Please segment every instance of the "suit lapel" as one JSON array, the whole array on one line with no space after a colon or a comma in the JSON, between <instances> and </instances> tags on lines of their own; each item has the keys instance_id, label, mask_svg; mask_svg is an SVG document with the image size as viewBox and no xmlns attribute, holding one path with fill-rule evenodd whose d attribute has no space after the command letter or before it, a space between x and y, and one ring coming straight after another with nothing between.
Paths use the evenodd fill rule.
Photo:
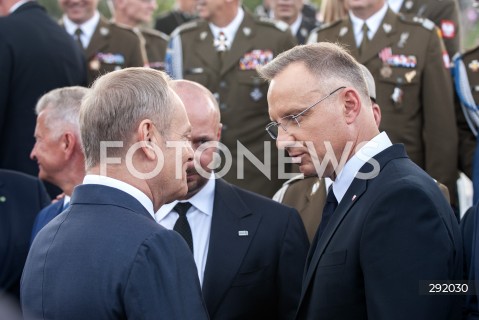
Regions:
<instances>
[{"instance_id":1,"label":"suit lapel","mask_svg":"<svg viewBox=\"0 0 479 320\"><path fill-rule=\"evenodd\" d=\"M361 179L355 178L346 193L341 202L332 216L330 221L324 232L323 237L318 241L315 249L311 254L311 261L307 269L304 277L300 302L302 301L307 291L320 259L329 243L335 232L349 212L358 201L367 189L368 184L370 180ZM394 159L401 158L408 158L403 145L399 145L397 144L390 147L373 157L378 163L381 170L385 167L388 162ZM359 171L365 174L372 172L373 168L370 163L366 163Z\"/></svg>"},{"instance_id":2,"label":"suit lapel","mask_svg":"<svg viewBox=\"0 0 479 320\"><path fill-rule=\"evenodd\" d=\"M111 32L109 24L102 16L93 34L88 46L85 50L85 54L88 61L108 45L108 40L110 36L110 32Z\"/></svg>"},{"instance_id":3,"label":"suit lapel","mask_svg":"<svg viewBox=\"0 0 479 320\"><path fill-rule=\"evenodd\" d=\"M220 65L219 59L219 55L214 46L214 39L211 30L206 22L202 22L201 31L198 36L195 40L196 41L195 50L196 56L200 58L205 64L215 70L219 71Z\"/></svg>"},{"instance_id":4,"label":"suit lapel","mask_svg":"<svg viewBox=\"0 0 479 320\"><path fill-rule=\"evenodd\" d=\"M253 49L253 42L251 39L255 37L256 34L254 26L253 18L245 11L244 18L237 31L231 48L225 54L223 60L223 64L220 75L222 77L233 67L238 65L240 60L244 53L249 51Z\"/></svg>"},{"instance_id":5,"label":"suit lapel","mask_svg":"<svg viewBox=\"0 0 479 320\"><path fill-rule=\"evenodd\" d=\"M254 215L248 207L233 188L233 187L222 180L216 180L215 195L208 255L204 275L202 292L211 317L213 318L218 306L230 287L236 275L253 238L254 238L260 219L259 215ZM239 236L239 231L248 231L247 236Z\"/></svg>"},{"instance_id":6,"label":"suit lapel","mask_svg":"<svg viewBox=\"0 0 479 320\"><path fill-rule=\"evenodd\" d=\"M396 25L397 23L397 15L391 10L389 8L383 20L375 34L373 38L371 39L370 44L366 49L364 53L358 59L360 63L364 64L373 58L377 57L378 53L383 49L391 46L395 39L395 35L397 31Z\"/></svg>"},{"instance_id":7,"label":"suit lapel","mask_svg":"<svg viewBox=\"0 0 479 320\"><path fill-rule=\"evenodd\" d=\"M311 262L307 268L305 277L304 278L304 283L309 283L313 275L319 261L336 230L352 207L363 194L367 187L367 180L363 180L355 179L348 190L332 216L330 221L328 224L311 257ZM306 287L303 287L303 295Z\"/></svg>"}]
</instances>

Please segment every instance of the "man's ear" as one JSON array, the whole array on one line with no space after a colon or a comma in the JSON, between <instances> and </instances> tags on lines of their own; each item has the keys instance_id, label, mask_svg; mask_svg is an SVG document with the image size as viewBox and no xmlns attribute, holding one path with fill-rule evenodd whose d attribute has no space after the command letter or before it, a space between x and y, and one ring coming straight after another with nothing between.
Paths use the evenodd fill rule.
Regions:
<instances>
[{"instance_id":1,"label":"man's ear","mask_svg":"<svg viewBox=\"0 0 479 320\"><path fill-rule=\"evenodd\" d=\"M60 139L60 144L64 153L65 157L67 161L72 155L75 151L75 148L79 147L77 145L79 142L77 138L73 132L69 131L63 133Z\"/></svg>"},{"instance_id":2,"label":"man's ear","mask_svg":"<svg viewBox=\"0 0 479 320\"><path fill-rule=\"evenodd\" d=\"M356 118L359 114L361 109L361 102L359 94L355 89L350 88L346 88L341 96L344 107L344 116L348 125L354 122Z\"/></svg>"},{"instance_id":3,"label":"man's ear","mask_svg":"<svg viewBox=\"0 0 479 320\"><path fill-rule=\"evenodd\" d=\"M158 146L161 141L158 141L159 136L155 132L155 126L152 121L148 119L143 119L140 123L137 129L137 134L138 138L136 142L140 143L140 149L145 155L149 159L154 161L157 157L155 150L159 148Z\"/></svg>"}]
</instances>

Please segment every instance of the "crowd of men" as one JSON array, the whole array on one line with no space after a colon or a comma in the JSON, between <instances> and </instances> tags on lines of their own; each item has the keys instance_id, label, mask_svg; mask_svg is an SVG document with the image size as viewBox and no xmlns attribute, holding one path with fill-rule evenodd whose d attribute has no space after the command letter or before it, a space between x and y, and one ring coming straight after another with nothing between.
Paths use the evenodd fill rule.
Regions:
<instances>
[{"instance_id":1,"label":"crowd of men","mask_svg":"<svg viewBox=\"0 0 479 320\"><path fill-rule=\"evenodd\" d=\"M97 0L58 0L64 15L55 22L35 0L0 0L0 314L37 319L476 319L479 315L477 293L479 234L479 205L471 207L461 218L457 182L461 172L474 181L474 204L479 198L479 154L475 148L479 124L479 47L462 52L458 5L455 0L323 0L322 7L337 12L331 21L318 21L314 8L300 0L269 0L254 15L238 0L180 0L172 11L152 20L158 4L153 0L111 0L111 21L99 14ZM452 284L459 291L437 294L429 288Z\"/></svg>"}]
</instances>

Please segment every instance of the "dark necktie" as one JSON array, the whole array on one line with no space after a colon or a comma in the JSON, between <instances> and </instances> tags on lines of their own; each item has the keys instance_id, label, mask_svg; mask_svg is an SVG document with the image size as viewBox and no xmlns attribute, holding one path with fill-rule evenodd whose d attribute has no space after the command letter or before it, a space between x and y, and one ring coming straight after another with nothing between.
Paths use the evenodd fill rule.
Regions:
<instances>
[{"instance_id":1,"label":"dark necktie","mask_svg":"<svg viewBox=\"0 0 479 320\"><path fill-rule=\"evenodd\" d=\"M81 36L83 32L82 32L81 28L77 28L74 33L74 36L75 40L81 49L84 49L83 45L81 41Z\"/></svg>"},{"instance_id":2,"label":"dark necktie","mask_svg":"<svg viewBox=\"0 0 479 320\"><path fill-rule=\"evenodd\" d=\"M362 55L363 55L369 44L369 42L368 33L369 29L366 23L364 22L362 27L362 31L363 35L362 41L359 48L359 54Z\"/></svg>"},{"instance_id":3,"label":"dark necktie","mask_svg":"<svg viewBox=\"0 0 479 320\"><path fill-rule=\"evenodd\" d=\"M318 230L317 239L317 241L319 241L333 213L337 207L338 203L336 199L331 185L329 188L328 193L321 220Z\"/></svg>"},{"instance_id":4,"label":"dark necktie","mask_svg":"<svg viewBox=\"0 0 479 320\"><path fill-rule=\"evenodd\" d=\"M190 248L193 253L193 242L191 229L187 219L186 214L189 209L192 205L191 203L187 202L178 202L173 209L175 211L179 214L179 216L175 224L173 229L177 232L183 237Z\"/></svg>"}]
</instances>

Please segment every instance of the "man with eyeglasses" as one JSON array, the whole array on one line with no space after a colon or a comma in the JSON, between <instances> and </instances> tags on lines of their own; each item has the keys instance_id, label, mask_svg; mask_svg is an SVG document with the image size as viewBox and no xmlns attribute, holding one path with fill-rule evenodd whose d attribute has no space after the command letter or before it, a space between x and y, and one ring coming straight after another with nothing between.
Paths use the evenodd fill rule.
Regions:
<instances>
[{"instance_id":1,"label":"man with eyeglasses","mask_svg":"<svg viewBox=\"0 0 479 320\"><path fill-rule=\"evenodd\" d=\"M444 282L462 279L462 252L459 229L452 210L433 179L409 159L403 145L392 144L387 134L379 131L365 81L359 64L345 49L335 44L325 42L296 47L280 55L267 65L259 69L259 73L270 82L268 94L269 114L273 122L266 127L268 131L299 165L300 171L306 175L316 175L334 180L323 211L322 220L310 250L303 279L302 292L296 319L445 319L461 319L461 297L457 295L435 295L421 294L429 289L426 284L439 280Z\"/></svg>"}]
</instances>

